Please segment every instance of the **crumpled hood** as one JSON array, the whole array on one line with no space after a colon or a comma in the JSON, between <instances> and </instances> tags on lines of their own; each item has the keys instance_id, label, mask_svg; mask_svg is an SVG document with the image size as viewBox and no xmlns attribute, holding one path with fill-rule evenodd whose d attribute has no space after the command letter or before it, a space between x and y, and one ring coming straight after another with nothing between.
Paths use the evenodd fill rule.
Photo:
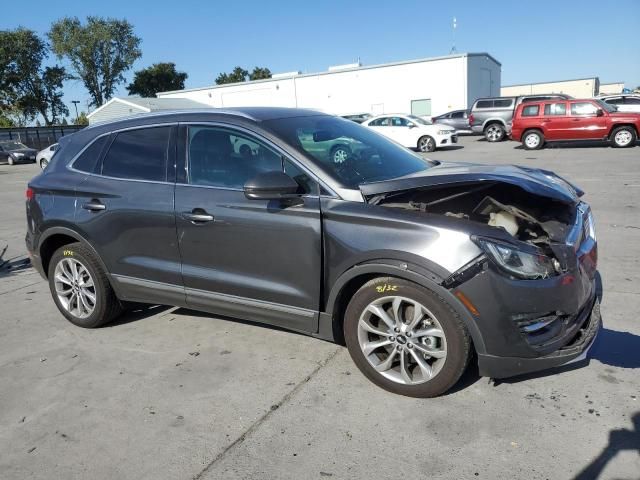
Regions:
<instances>
[{"instance_id":1,"label":"crumpled hood","mask_svg":"<svg viewBox=\"0 0 640 480\"><path fill-rule=\"evenodd\" d=\"M380 182L365 183L358 186L365 197L426 187L459 184L473 184L481 182L505 183L517 186L532 194L550 198L566 204L576 204L584 192L559 176L550 171L512 165L487 165L458 162L443 162L438 165L419 173Z\"/></svg>"}]
</instances>

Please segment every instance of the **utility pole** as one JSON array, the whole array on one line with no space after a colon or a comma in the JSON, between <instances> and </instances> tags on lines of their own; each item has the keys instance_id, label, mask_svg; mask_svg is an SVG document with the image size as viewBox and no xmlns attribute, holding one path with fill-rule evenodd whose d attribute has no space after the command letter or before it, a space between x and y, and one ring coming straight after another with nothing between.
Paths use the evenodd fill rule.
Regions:
<instances>
[{"instance_id":1,"label":"utility pole","mask_svg":"<svg viewBox=\"0 0 640 480\"><path fill-rule=\"evenodd\" d=\"M450 49L450 54L455 54L457 53L456 44L456 35L457 21L456 17L453 17L452 28L453 41L451 51Z\"/></svg>"},{"instance_id":2,"label":"utility pole","mask_svg":"<svg viewBox=\"0 0 640 480\"><path fill-rule=\"evenodd\" d=\"M78 116L78 111L77 104L78 104L81 102L77 100L74 100L70 103L73 103L75 108L76 116L75 122L74 122L77 126L79 115Z\"/></svg>"}]
</instances>

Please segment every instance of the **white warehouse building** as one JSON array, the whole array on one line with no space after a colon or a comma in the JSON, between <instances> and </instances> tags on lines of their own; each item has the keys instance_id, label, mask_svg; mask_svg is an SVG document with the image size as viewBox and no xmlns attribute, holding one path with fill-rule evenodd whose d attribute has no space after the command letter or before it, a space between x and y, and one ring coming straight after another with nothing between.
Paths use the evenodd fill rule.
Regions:
<instances>
[{"instance_id":1,"label":"white warehouse building","mask_svg":"<svg viewBox=\"0 0 640 480\"><path fill-rule=\"evenodd\" d=\"M304 74L295 72L274 75L269 79L158 93L159 98L183 98L213 107L268 106L311 108L338 115L365 113L377 114L399 112L425 116L438 115L454 109L467 109L478 97L499 96L501 81L501 64L488 53L465 53L446 56L368 66L353 64L331 67L325 72Z\"/></svg>"}]
</instances>

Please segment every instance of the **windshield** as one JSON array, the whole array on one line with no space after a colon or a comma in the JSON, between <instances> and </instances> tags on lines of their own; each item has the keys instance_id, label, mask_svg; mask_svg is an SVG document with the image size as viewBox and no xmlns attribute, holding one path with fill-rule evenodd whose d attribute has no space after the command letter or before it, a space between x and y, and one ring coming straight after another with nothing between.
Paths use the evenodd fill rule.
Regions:
<instances>
[{"instance_id":1,"label":"windshield","mask_svg":"<svg viewBox=\"0 0 640 480\"><path fill-rule=\"evenodd\" d=\"M13 150L29 148L27 146L19 142L15 141L7 141L5 142L1 142L0 145L1 146L6 150Z\"/></svg>"},{"instance_id":2,"label":"windshield","mask_svg":"<svg viewBox=\"0 0 640 480\"><path fill-rule=\"evenodd\" d=\"M432 123L424 119L413 115L410 115L406 117L417 123L424 125L431 125Z\"/></svg>"},{"instance_id":3,"label":"windshield","mask_svg":"<svg viewBox=\"0 0 640 480\"><path fill-rule=\"evenodd\" d=\"M367 128L342 118L327 116L312 116L277 119L264 122L263 125L311 160L328 174L348 188L357 188L359 184L391 179L416 173L430 168L433 163Z\"/></svg>"},{"instance_id":4,"label":"windshield","mask_svg":"<svg viewBox=\"0 0 640 480\"><path fill-rule=\"evenodd\" d=\"M615 112L618 110L616 106L607 103L599 99L596 99L596 101L600 106L602 108L610 113Z\"/></svg>"}]
</instances>

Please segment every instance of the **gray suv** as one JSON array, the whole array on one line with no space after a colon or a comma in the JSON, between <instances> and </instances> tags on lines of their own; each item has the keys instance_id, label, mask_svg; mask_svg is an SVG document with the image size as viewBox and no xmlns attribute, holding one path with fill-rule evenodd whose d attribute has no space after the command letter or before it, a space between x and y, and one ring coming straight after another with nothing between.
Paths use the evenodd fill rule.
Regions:
<instances>
[{"instance_id":1,"label":"gray suv","mask_svg":"<svg viewBox=\"0 0 640 480\"><path fill-rule=\"evenodd\" d=\"M513 116L516 107L522 103L533 101L538 101L554 99L570 99L570 95L560 94L540 94L536 95L484 98L477 99L473 105L469 119L469 123L473 132L484 135L488 142L497 142L501 141L510 133Z\"/></svg>"},{"instance_id":2,"label":"gray suv","mask_svg":"<svg viewBox=\"0 0 640 480\"><path fill-rule=\"evenodd\" d=\"M92 126L61 139L59 149L47 168L30 182L26 193L27 247L33 265L48 281L53 301L63 316L78 327L93 328L111 321L136 302L177 306L278 326L330 341L345 342L354 362L368 379L391 392L425 398L443 393L455 384L472 359L477 359L481 375L500 378L562 365L580 358L592 344L601 324L595 283L597 250L593 219L581 190L551 172L521 167L437 163L351 121L308 110L276 108L244 108L151 114ZM352 146L339 158L332 154L338 141Z\"/></svg>"}]
</instances>

